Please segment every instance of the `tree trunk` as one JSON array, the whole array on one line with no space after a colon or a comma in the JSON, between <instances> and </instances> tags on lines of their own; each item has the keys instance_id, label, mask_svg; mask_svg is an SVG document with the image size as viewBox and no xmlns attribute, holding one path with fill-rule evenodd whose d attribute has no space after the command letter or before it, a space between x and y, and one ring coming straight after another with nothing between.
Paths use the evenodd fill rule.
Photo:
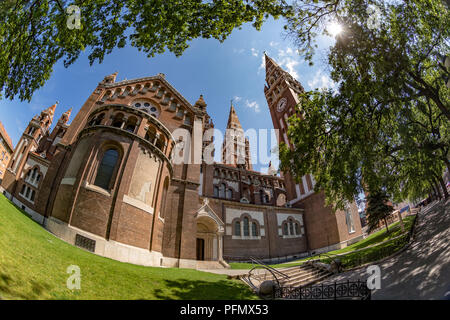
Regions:
<instances>
[{"instance_id":1,"label":"tree trunk","mask_svg":"<svg viewBox=\"0 0 450 320\"><path fill-rule=\"evenodd\" d=\"M437 200L437 192L434 184L432 180L429 180L432 192L432 195L431 200Z\"/></svg>"},{"instance_id":2,"label":"tree trunk","mask_svg":"<svg viewBox=\"0 0 450 320\"><path fill-rule=\"evenodd\" d=\"M433 179L434 185L437 192L437 194L439 198L439 200L442 199L442 195L440 190L439 185L436 181L437 180Z\"/></svg>"},{"instance_id":3,"label":"tree trunk","mask_svg":"<svg viewBox=\"0 0 450 320\"><path fill-rule=\"evenodd\" d=\"M385 217L384 220L387 232L389 235L389 232L387 220Z\"/></svg>"},{"instance_id":4,"label":"tree trunk","mask_svg":"<svg viewBox=\"0 0 450 320\"><path fill-rule=\"evenodd\" d=\"M406 232L405 231L405 228L401 213L399 212L401 211L398 211L398 215L401 227L402 233Z\"/></svg>"},{"instance_id":5,"label":"tree trunk","mask_svg":"<svg viewBox=\"0 0 450 320\"><path fill-rule=\"evenodd\" d=\"M442 188L444 194L444 198L447 199L448 199L449 195L447 191L447 189L444 181L442 177L439 177L438 180Z\"/></svg>"},{"instance_id":6,"label":"tree trunk","mask_svg":"<svg viewBox=\"0 0 450 320\"><path fill-rule=\"evenodd\" d=\"M439 194L439 199L442 199L444 197L442 193L440 186L439 188L439 183L437 179L434 179L434 182L436 186L436 188Z\"/></svg>"}]
</instances>

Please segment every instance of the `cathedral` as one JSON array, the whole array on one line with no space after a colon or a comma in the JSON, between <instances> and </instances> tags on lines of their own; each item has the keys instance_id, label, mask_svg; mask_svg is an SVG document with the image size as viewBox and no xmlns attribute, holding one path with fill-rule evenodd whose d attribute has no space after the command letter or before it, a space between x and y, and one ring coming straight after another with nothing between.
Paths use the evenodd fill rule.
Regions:
<instances>
[{"instance_id":1,"label":"cathedral","mask_svg":"<svg viewBox=\"0 0 450 320\"><path fill-rule=\"evenodd\" d=\"M222 162L207 162L202 156L213 140L204 138L207 131L215 127L207 111L207 105L202 96L192 105L165 78L164 74L131 80L116 81L116 73L104 78L93 91L70 123L72 110L66 110L51 130L57 103L32 118L11 155L0 189L4 195L52 233L67 242L99 255L122 261L141 265L190 268L227 268L230 261L244 261L254 257L268 261L281 257L296 258L344 247L362 238L361 226L356 203L350 203L345 210L334 212L324 204L324 193L314 191L314 176L307 175L297 182L286 172L279 176L272 166L266 175L252 170L249 139L237 139L232 135L225 135L221 152ZM284 142L291 147L287 134L288 117L295 113L299 93L303 91L302 85L266 54L266 82L264 92L275 129L279 130L278 142ZM226 132L243 131L235 107L231 103ZM186 161L174 161L181 148ZM189 134L191 139L179 135L180 130Z\"/></svg>"}]
</instances>

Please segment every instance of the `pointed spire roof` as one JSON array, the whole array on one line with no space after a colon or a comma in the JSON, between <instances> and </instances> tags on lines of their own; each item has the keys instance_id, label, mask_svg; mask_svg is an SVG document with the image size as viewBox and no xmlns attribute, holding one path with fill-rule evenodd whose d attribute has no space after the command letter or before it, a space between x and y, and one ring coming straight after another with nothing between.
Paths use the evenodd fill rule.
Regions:
<instances>
[{"instance_id":1,"label":"pointed spire roof","mask_svg":"<svg viewBox=\"0 0 450 320\"><path fill-rule=\"evenodd\" d=\"M72 110L72 108L71 108L62 114L60 119L63 123L67 123L69 120Z\"/></svg>"},{"instance_id":2,"label":"pointed spire roof","mask_svg":"<svg viewBox=\"0 0 450 320\"><path fill-rule=\"evenodd\" d=\"M49 112L52 116L54 115L55 111L56 108L59 103L59 101L56 101L55 104L54 104L50 107L45 110L45 111Z\"/></svg>"},{"instance_id":3,"label":"pointed spire roof","mask_svg":"<svg viewBox=\"0 0 450 320\"><path fill-rule=\"evenodd\" d=\"M239 120L234 107L233 105L233 101L231 99L231 104L230 109L229 116L227 124L227 129L242 129L242 127Z\"/></svg>"},{"instance_id":4,"label":"pointed spire roof","mask_svg":"<svg viewBox=\"0 0 450 320\"><path fill-rule=\"evenodd\" d=\"M205 102L203 98L203 95L200 95L200 96L196 103L195 104L195 105L200 107L202 108L206 108L207 104Z\"/></svg>"},{"instance_id":5,"label":"pointed spire roof","mask_svg":"<svg viewBox=\"0 0 450 320\"><path fill-rule=\"evenodd\" d=\"M272 65L276 67L280 68L278 64L269 56L268 55L265 51L264 53L265 57L265 62L266 70L267 72L268 66Z\"/></svg>"}]
</instances>

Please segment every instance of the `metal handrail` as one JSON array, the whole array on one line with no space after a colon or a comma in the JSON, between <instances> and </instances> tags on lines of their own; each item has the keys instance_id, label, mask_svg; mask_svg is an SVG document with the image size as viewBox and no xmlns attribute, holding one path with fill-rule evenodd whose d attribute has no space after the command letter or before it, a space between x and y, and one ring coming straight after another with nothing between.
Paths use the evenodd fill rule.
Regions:
<instances>
[{"instance_id":1,"label":"metal handrail","mask_svg":"<svg viewBox=\"0 0 450 320\"><path fill-rule=\"evenodd\" d=\"M323 256L327 257L331 259L336 258L334 257L339 257L339 255L332 254L328 253L320 253L320 254L309 257L304 263L307 263L313 260L317 260L319 261L321 260L320 257Z\"/></svg>"},{"instance_id":2,"label":"metal handrail","mask_svg":"<svg viewBox=\"0 0 450 320\"><path fill-rule=\"evenodd\" d=\"M288 275L276 269L253 257L250 257L250 258L252 262L252 266L255 262L255 264L262 266L267 269L268 269L273 272L277 274L287 280L289 277Z\"/></svg>"}]
</instances>

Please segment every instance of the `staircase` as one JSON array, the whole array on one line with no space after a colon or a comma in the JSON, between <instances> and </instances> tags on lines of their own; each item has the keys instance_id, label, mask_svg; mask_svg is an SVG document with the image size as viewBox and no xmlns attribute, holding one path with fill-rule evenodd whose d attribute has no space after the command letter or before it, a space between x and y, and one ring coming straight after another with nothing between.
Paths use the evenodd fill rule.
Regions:
<instances>
[{"instance_id":1,"label":"staircase","mask_svg":"<svg viewBox=\"0 0 450 320\"><path fill-rule=\"evenodd\" d=\"M298 266L285 268L278 268L279 271L289 276L289 278L280 280L280 286L287 286L296 287L308 285L321 281L327 278L333 274L333 273L317 268L311 265L302 265Z\"/></svg>"},{"instance_id":2,"label":"staircase","mask_svg":"<svg viewBox=\"0 0 450 320\"><path fill-rule=\"evenodd\" d=\"M333 273L313 266L309 264L308 265L304 264L299 266L283 268L279 268L275 269L261 264L254 268L246 275L239 277L257 292L259 287L265 280L278 280L279 285L282 287L297 287L309 285L316 283L325 279L332 275Z\"/></svg>"}]
</instances>

